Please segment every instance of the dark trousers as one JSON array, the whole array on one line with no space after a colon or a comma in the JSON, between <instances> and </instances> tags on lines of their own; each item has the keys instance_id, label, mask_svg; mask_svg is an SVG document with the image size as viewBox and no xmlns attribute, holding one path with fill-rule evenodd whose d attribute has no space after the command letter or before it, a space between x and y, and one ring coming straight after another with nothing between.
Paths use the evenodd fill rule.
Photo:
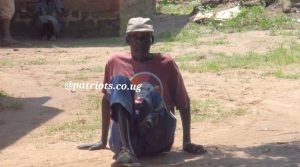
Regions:
<instances>
[{"instance_id":1,"label":"dark trousers","mask_svg":"<svg viewBox=\"0 0 300 167\"><path fill-rule=\"evenodd\" d=\"M161 98L160 94L154 91L149 92L143 99L141 103L135 103L134 99L135 91L124 89L126 90L121 90L111 89L109 95L109 100L111 108L115 104L121 104L129 114L131 140L134 151L136 155L146 155L153 154L170 151L173 144L176 125L176 120L173 114L167 108L162 97ZM110 148L113 152L118 153L121 149L120 133L116 119L116 114L112 112L111 115L112 120L111 125L109 143ZM114 88L118 84L124 84L130 87L131 83L129 79L123 76L114 76L111 82Z\"/></svg>"}]
</instances>

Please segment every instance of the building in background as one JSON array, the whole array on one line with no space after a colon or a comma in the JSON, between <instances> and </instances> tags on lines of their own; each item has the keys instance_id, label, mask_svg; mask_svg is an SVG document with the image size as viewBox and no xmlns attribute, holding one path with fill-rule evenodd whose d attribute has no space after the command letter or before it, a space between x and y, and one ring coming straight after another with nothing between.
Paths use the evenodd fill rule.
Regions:
<instances>
[{"instance_id":1,"label":"building in background","mask_svg":"<svg viewBox=\"0 0 300 167\"><path fill-rule=\"evenodd\" d=\"M62 0L65 9L64 13L62 31L60 36L67 37L106 37L119 36L124 34L127 22L130 17L143 16L149 16L155 13L156 0ZM12 29L13 34L23 36L27 36L36 35L36 33L32 18L25 14L19 11L22 9L26 9L29 13L33 11L38 0L15 0L16 6L16 12L13 20Z\"/></svg>"}]
</instances>

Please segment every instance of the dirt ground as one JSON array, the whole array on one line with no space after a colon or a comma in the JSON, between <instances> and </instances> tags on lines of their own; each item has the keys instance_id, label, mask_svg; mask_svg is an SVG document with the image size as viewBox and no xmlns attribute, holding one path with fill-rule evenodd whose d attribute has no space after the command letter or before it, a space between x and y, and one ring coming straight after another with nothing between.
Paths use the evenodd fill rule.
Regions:
<instances>
[{"instance_id":1,"label":"dirt ground","mask_svg":"<svg viewBox=\"0 0 300 167\"><path fill-rule=\"evenodd\" d=\"M76 119L76 114L82 109L83 97L98 90L80 90L73 92L64 89L64 81L80 78L82 73L84 76L81 81L91 82L102 81L103 71L92 70L96 67L103 67L110 53L128 50L127 46L103 44L96 39L63 39L53 42L43 42L36 40L20 39L27 43L27 47L9 48L0 48L0 59L7 60L6 64L0 67L0 88L11 95L22 100L22 109L18 110L6 109L0 111L0 167L40 167L64 166L69 167L80 166L84 167L97 166L111 166L113 154L109 150L93 151L84 151L75 149L79 142L61 140L58 136L46 135L39 135L48 126ZM200 156L181 152L182 132L179 121L176 133L175 143L171 152L152 157L148 157L140 159L143 166L187 166L191 167L208 166L249 166L260 167L264 166L293 167L300 166L300 80L279 79L271 75L266 75L269 71L260 69L238 69L234 70L226 70L219 73L193 73L181 71L191 99L215 99L221 102L223 106L247 108L247 114L242 116L229 118L222 121L214 122L209 121L199 122L193 121L191 133L193 142L204 145L209 153ZM222 38L226 41L223 45L210 45L204 44L197 47L198 48L178 45L171 48L170 55L175 56L197 52L207 53L222 52L229 53L264 52L290 41L300 42L299 38L292 36L270 35L269 31L256 31L255 32L224 34L215 32L200 39L207 42ZM159 16L154 19L158 32L167 31L175 27L180 27L185 23L185 19L171 20L167 17ZM291 66L288 70L300 72L300 67ZM158 41L154 46L163 44Z\"/></svg>"}]
</instances>

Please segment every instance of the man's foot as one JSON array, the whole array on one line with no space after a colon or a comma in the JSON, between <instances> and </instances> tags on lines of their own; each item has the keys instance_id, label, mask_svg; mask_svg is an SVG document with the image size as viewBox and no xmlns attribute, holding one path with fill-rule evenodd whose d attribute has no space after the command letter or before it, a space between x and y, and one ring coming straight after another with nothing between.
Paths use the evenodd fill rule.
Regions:
<instances>
[{"instance_id":1,"label":"man's foot","mask_svg":"<svg viewBox=\"0 0 300 167\"><path fill-rule=\"evenodd\" d=\"M115 167L137 167L141 166L140 162L139 164L136 157L129 149L123 148L122 149L120 153L119 151L117 158L116 156L116 161L110 166Z\"/></svg>"},{"instance_id":2,"label":"man's foot","mask_svg":"<svg viewBox=\"0 0 300 167\"><path fill-rule=\"evenodd\" d=\"M185 144L183 149L185 149L183 150L190 153L199 154L203 154L207 153L207 150L201 145L199 145L191 143L187 143L188 144Z\"/></svg>"}]
</instances>

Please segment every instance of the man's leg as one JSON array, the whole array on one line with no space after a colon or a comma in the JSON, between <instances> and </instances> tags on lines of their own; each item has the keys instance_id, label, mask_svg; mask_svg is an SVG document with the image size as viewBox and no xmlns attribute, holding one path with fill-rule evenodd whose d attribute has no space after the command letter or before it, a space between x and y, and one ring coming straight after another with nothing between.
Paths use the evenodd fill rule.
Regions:
<instances>
[{"instance_id":1,"label":"man's leg","mask_svg":"<svg viewBox=\"0 0 300 167\"><path fill-rule=\"evenodd\" d=\"M138 165L136 157L134 153L134 150L132 146L132 136L131 128L133 120L134 110L134 92L130 90L121 90L111 89L110 96L111 116L113 120L119 126L112 126L112 128L119 128L117 129L112 129L113 133L110 140L110 145L115 146L119 145L118 140L120 140L121 148L114 148L113 151L117 154L116 159L116 163L124 165L125 164L133 166L134 165ZM114 87L119 84L125 84L129 88L131 83L128 78L121 76L117 76L112 79L111 83L112 83ZM117 134L114 132L120 132ZM115 141L117 143L111 143Z\"/></svg>"},{"instance_id":2,"label":"man's leg","mask_svg":"<svg viewBox=\"0 0 300 167\"><path fill-rule=\"evenodd\" d=\"M53 23L49 21L48 25L49 23L49 38L47 38L51 41L55 41L56 40L56 36L54 31L54 27Z\"/></svg>"},{"instance_id":3,"label":"man's leg","mask_svg":"<svg viewBox=\"0 0 300 167\"><path fill-rule=\"evenodd\" d=\"M2 45L6 46L7 45L12 45L18 43L17 41L12 38L10 31L11 20L14 14L15 10L14 2L13 0L9 0L7 1L1 1L1 5L0 12L1 10L0 16L1 22L0 20L2 27L1 25L2 35L3 33Z\"/></svg>"},{"instance_id":4,"label":"man's leg","mask_svg":"<svg viewBox=\"0 0 300 167\"><path fill-rule=\"evenodd\" d=\"M48 28L48 24L46 23L45 22L42 26L41 31L41 36L43 41L47 41L49 39L48 36L49 32Z\"/></svg>"},{"instance_id":5,"label":"man's leg","mask_svg":"<svg viewBox=\"0 0 300 167\"><path fill-rule=\"evenodd\" d=\"M130 129L131 129L130 125L130 121L128 111L126 111L126 109L119 104L117 102L112 108L112 112L115 112L117 116L117 120L119 131L120 138L122 147L116 158L117 163L136 163L137 161L136 156L135 158L134 150L132 146L131 134Z\"/></svg>"},{"instance_id":6,"label":"man's leg","mask_svg":"<svg viewBox=\"0 0 300 167\"><path fill-rule=\"evenodd\" d=\"M6 19L3 19L2 22L2 28L3 34L2 45L8 45L17 44L18 42L11 37L10 30L10 20Z\"/></svg>"}]
</instances>

